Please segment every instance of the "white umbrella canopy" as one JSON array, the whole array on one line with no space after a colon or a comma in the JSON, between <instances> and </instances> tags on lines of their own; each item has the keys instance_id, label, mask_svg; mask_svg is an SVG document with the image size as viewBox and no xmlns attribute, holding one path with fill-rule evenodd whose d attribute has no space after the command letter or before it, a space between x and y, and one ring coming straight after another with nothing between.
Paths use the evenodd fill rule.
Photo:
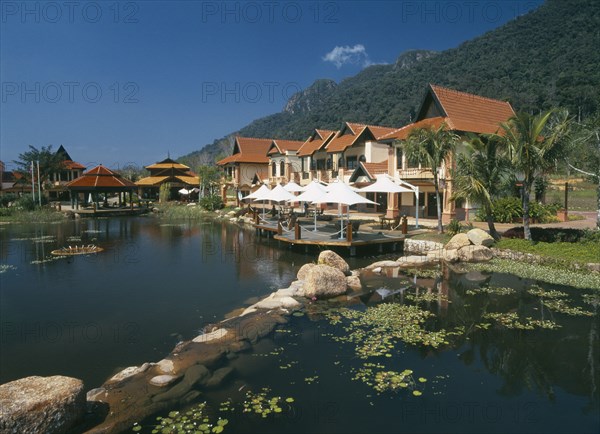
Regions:
<instances>
[{"instance_id":1,"label":"white umbrella canopy","mask_svg":"<svg viewBox=\"0 0 600 434\"><path fill-rule=\"evenodd\" d=\"M190 191L184 188L183 188L178 191L179 194L186 195L190 194Z\"/></svg>"},{"instance_id":2,"label":"white umbrella canopy","mask_svg":"<svg viewBox=\"0 0 600 434\"><path fill-rule=\"evenodd\" d=\"M305 202L318 203L326 194L325 186L323 186L319 181L314 181L304 187L304 192L290 200L290 202ZM314 217L314 227L313 231L317 232L317 213L315 210Z\"/></svg>"},{"instance_id":3,"label":"white umbrella canopy","mask_svg":"<svg viewBox=\"0 0 600 434\"><path fill-rule=\"evenodd\" d=\"M244 197L243 200L266 200L266 198L265 197L270 190L264 183L261 187L254 192Z\"/></svg>"},{"instance_id":4,"label":"white umbrella canopy","mask_svg":"<svg viewBox=\"0 0 600 434\"><path fill-rule=\"evenodd\" d=\"M277 203L285 201L297 201L296 196L286 190L279 184L276 187L269 191L267 195L263 198L266 200L269 200Z\"/></svg>"},{"instance_id":5,"label":"white umbrella canopy","mask_svg":"<svg viewBox=\"0 0 600 434\"><path fill-rule=\"evenodd\" d=\"M372 184L363 188L359 189L358 192L368 192L391 193L402 193L404 192L413 193L413 191L405 187L400 186L395 183L389 175L384 174L376 175L376 181Z\"/></svg>"},{"instance_id":6,"label":"white umbrella canopy","mask_svg":"<svg viewBox=\"0 0 600 434\"><path fill-rule=\"evenodd\" d=\"M329 184L327 193L322 198L312 203L336 203L349 206L361 203L370 204L377 204L377 203L368 199L353 191L349 185L339 181L337 181ZM340 239L343 238L343 217L340 220Z\"/></svg>"},{"instance_id":7,"label":"white umbrella canopy","mask_svg":"<svg viewBox=\"0 0 600 434\"><path fill-rule=\"evenodd\" d=\"M350 206L361 203L370 204L377 204L377 203L368 199L353 191L351 187L342 182L337 181L329 184L327 193L317 201L312 201L315 203L336 203Z\"/></svg>"},{"instance_id":8,"label":"white umbrella canopy","mask_svg":"<svg viewBox=\"0 0 600 434\"><path fill-rule=\"evenodd\" d=\"M290 182L288 182L283 188L287 191L291 193L304 191L304 190L301 186L296 183L292 181Z\"/></svg>"}]
</instances>

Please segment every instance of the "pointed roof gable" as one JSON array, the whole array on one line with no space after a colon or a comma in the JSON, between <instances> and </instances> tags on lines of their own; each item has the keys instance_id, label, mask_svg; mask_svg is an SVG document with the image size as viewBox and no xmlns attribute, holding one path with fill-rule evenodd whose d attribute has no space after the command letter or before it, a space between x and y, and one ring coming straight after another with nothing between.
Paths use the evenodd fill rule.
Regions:
<instances>
[{"instance_id":1,"label":"pointed roof gable","mask_svg":"<svg viewBox=\"0 0 600 434\"><path fill-rule=\"evenodd\" d=\"M356 180L363 176L368 178L369 180L374 181L376 180L376 174L388 174L388 161L386 160L378 163L373 163L359 162L358 167L354 171L349 180L349 182L356 182Z\"/></svg>"},{"instance_id":2,"label":"pointed roof gable","mask_svg":"<svg viewBox=\"0 0 600 434\"><path fill-rule=\"evenodd\" d=\"M298 151L297 155L300 157L309 156L326 146L333 138L337 133L336 131L317 129L316 128L311 135L303 144Z\"/></svg>"},{"instance_id":3,"label":"pointed roof gable","mask_svg":"<svg viewBox=\"0 0 600 434\"><path fill-rule=\"evenodd\" d=\"M449 118L443 117L434 117L432 118L427 118L407 125L393 131L380 137L379 136L379 140L385 141L392 140L403 140L407 139L410 132L416 129L421 128L431 128L436 129L440 127L442 123L446 122L447 127L452 130L455 129Z\"/></svg>"},{"instance_id":4,"label":"pointed roof gable","mask_svg":"<svg viewBox=\"0 0 600 434\"><path fill-rule=\"evenodd\" d=\"M505 122L516 113L508 102L449 89L438 85L430 84L427 94L419 110L416 121L432 117L446 117L453 130L478 133L493 133L498 131L500 123Z\"/></svg>"},{"instance_id":5,"label":"pointed roof gable","mask_svg":"<svg viewBox=\"0 0 600 434\"><path fill-rule=\"evenodd\" d=\"M331 153L344 151L351 146L361 137L366 134L371 140L378 140L379 137L395 130L395 128L377 126L346 122L333 140L327 146L327 152Z\"/></svg>"},{"instance_id":6,"label":"pointed roof gable","mask_svg":"<svg viewBox=\"0 0 600 434\"><path fill-rule=\"evenodd\" d=\"M72 161L72 159L62 144L60 146L56 152L55 155L61 155L62 159Z\"/></svg>"},{"instance_id":7,"label":"pointed roof gable","mask_svg":"<svg viewBox=\"0 0 600 434\"><path fill-rule=\"evenodd\" d=\"M268 164L269 160L267 156L267 153L274 139L262 139L241 137L237 136L235 139L232 155L221 160L216 163L218 165L224 165L230 163L259 163Z\"/></svg>"},{"instance_id":8,"label":"pointed roof gable","mask_svg":"<svg viewBox=\"0 0 600 434\"><path fill-rule=\"evenodd\" d=\"M278 153L281 154L285 154L288 152L297 152L304 143L305 142L299 141L274 139L268 150L267 155L270 155Z\"/></svg>"}]
</instances>

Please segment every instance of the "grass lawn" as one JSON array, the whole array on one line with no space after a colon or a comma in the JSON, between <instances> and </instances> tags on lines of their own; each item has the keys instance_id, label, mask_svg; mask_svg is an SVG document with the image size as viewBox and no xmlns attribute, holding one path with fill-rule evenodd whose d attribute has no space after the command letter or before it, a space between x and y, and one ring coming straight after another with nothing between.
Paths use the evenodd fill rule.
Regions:
<instances>
[{"instance_id":1,"label":"grass lawn","mask_svg":"<svg viewBox=\"0 0 600 434\"><path fill-rule=\"evenodd\" d=\"M568 196L568 209L574 211L593 211L597 210L597 201L596 184L579 179L571 179L569 183L570 190ZM553 179L546 193L546 203L556 203L564 204L564 179Z\"/></svg>"},{"instance_id":2,"label":"grass lawn","mask_svg":"<svg viewBox=\"0 0 600 434\"><path fill-rule=\"evenodd\" d=\"M556 242L552 243L540 242L533 244L528 241L520 239L502 239L496 243L496 247L503 249L508 249L516 251L535 254L541 256L548 257L572 263L595 263L600 262L600 242L582 242L578 243Z\"/></svg>"}]
</instances>

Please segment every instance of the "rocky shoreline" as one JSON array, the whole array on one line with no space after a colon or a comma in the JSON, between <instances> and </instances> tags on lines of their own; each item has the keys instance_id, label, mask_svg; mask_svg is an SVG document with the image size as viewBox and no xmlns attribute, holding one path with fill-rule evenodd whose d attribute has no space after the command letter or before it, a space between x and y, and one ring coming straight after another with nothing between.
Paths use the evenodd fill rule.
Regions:
<instances>
[{"instance_id":1,"label":"rocky shoreline","mask_svg":"<svg viewBox=\"0 0 600 434\"><path fill-rule=\"evenodd\" d=\"M466 234L458 234L445 245L429 241L406 239L404 247L405 255L396 260L378 261L361 270L351 270L345 260L334 252L328 250L321 252L316 262L303 265L297 273L297 278L286 288L279 289L249 307L236 310L225 319L206 328L206 332L189 341L178 344L168 356L159 361L126 368L108 379L101 387L90 390L84 398L82 381L67 377L29 377L0 385L0 433L50 433L85 432L94 434L123 432L150 415L193 401L205 390L217 387L236 374L228 362L240 353L251 350L260 339L271 334L277 326L287 323L291 315L313 301L338 297L348 293L359 293L363 287L360 278L362 272L381 273L388 269L412 268L435 265L441 262L482 262L505 253L489 247L494 242L485 231L475 229Z\"/></svg>"}]
</instances>

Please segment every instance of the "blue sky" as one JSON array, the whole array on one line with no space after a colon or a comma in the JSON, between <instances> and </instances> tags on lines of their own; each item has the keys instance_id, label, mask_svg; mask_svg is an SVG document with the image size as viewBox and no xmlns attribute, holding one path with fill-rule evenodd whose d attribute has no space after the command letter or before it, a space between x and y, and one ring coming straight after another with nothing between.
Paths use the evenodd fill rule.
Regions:
<instances>
[{"instance_id":1,"label":"blue sky","mask_svg":"<svg viewBox=\"0 0 600 434\"><path fill-rule=\"evenodd\" d=\"M0 76L2 88L0 119L0 159L9 166L27 146L64 145L74 159L89 167L100 163L115 169L127 164L148 165L169 155L177 157L198 149L260 117L280 111L289 96L320 78L330 78L338 82L372 64L394 62L401 52L411 49L445 50L493 29L539 5L541 1L262 1L250 2L194 1L129 1L27 2L2 0L0 26Z\"/></svg>"}]
</instances>

